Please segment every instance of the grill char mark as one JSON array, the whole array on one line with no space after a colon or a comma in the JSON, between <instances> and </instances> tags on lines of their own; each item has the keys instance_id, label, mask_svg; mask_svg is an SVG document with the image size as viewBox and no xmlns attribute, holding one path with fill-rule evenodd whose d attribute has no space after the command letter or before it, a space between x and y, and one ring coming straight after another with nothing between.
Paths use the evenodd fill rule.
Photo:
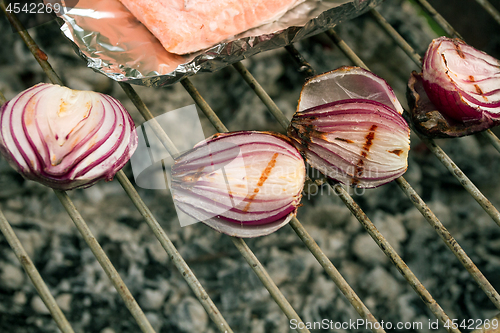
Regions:
<instances>
[{"instance_id":1,"label":"grill char mark","mask_svg":"<svg viewBox=\"0 0 500 333\"><path fill-rule=\"evenodd\" d=\"M249 209L251 204L258 193L259 193L260 189L268 178L273 168L275 167L277 158L279 154L278 153L274 153L271 159L268 163L266 167L263 171L257 184L257 187L254 189L252 194L246 198L249 201L243 209L243 212L248 212Z\"/></svg>"},{"instance_id":2,"label":"grill char mark","mask_svg":"<svg viewBox=\"0 0 500 333\"><path fill-rule=\"evenodd\" d=\"M355 186L359 184L359 177L361 177L364 171L364 160L367 156L369 151L373 144L373 141L375 137L375 132L378 127L378 126L374 124L370 127L369 132L365 137L365 142L362 148L361 155L355 167L355 172L353 176L353 179L351 183L352 186Z\"/></svg>"},{"instance_id":3,"label":"grill char mark","mask_svg":"<svg viewBox=\"0 0 500 333\"><path fill-rule=\"evenodd\" d=\"M399 156L403 153L403 150L399 149L394 149L396 150L388 151L388 152L396 155Z\"/></svg>"},{"instance_id":4,"label":"grill char mark","mask_svg":"<svg viewBox=\"0 0 500 333\"><path fill-rule=\"evenodd\" d=\"M460 57L460 58L465 59L465 56L461 49L461 47L459 43L455 40L453 41L455 48L455 49Z\"/></svg>"},{"instance_id":5,"label":"grill char mark","mask_svg":"<svg viewBox=\"0 0 500 333\"><path fill-rule=\"evenodd\" d=\"M350 143L354 143L354 141L348 139L337 137L336 136L335 140L344 141L342 142Z\"/></svg>"}]
</instances>

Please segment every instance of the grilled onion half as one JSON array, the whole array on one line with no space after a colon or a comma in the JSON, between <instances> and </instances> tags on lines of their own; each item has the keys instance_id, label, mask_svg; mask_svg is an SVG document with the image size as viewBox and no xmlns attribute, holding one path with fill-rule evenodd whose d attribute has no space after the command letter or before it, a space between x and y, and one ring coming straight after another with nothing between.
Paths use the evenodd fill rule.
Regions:
<instances>
[{"instance_id":1,"label":"grilled onion half","mask_svg":"<svg viewBox=\"0 0 500 333\"><path fill-rule=\"evenodd\" d=\"M300 154L287 137L276 133L249 131L217 134L199 144L189 151L176 158L172 170L171 188L175 205L185 213L222 233L239 237L254 237L266 235L277 230L289 222L295 214L301 199L301 194L305 178L305 164Z\"/></svg>"},{"instance_id":2,"label":"grilled onion half","mask_svg":"<svg viewBox=\"0 0 500 333\"><path fill-rule=\"evenodd\" d=\"M488 129L500 123L500 61L489 55L472 47L461 40L444 37L440 37L431 42L423 59L422 74L412 73L408 85L408 96L412 119L419 131L431 137L455 137L467 135Z\"/></svg>"},{"instance_id":3,"label":"grilled onion half","mask_svg":"<svg viewBox=\"0 0 500 333\"><path fill-rule=\"evenodd\" d=\"M368 71L357 67L343 67L337 70L314 77L304 84L299 103L298 110L293 117L288 133L309 164L332 179L354 187L370 188L379 186L389 182L402 175L407 170L407 160L409 149L409 126L401 115L403 110L392 89L383 79Z\"/></svg>"}]
</instances>

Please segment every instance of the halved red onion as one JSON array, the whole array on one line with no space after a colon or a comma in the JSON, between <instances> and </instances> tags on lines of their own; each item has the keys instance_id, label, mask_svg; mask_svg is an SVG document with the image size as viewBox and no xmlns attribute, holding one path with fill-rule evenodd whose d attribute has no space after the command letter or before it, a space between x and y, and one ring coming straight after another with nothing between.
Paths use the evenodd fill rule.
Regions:
<instances>
[{"instance_id":1,"label":"halved red onion","mask_svg":"<svg viewBox=\"0 0 500 333\"><path fill-rule=\"evenodd\" d=\"M332 179L355 187L370 188L380 186L402 175L407 170L407 159L409 148L409 128L402 116L403 109L394 92L384 79L362 68L345 66L333 71L318 75L306 82L301 92L298 108L288 130L288 135L293 138L298 148L311 166L319 170Z\"/></svg>"},{"instance_id":2,"label":"halved red onion","mask_svg":"<svg viewBox=\"0 0 500 333\"><path fill-rule=\"evenodd\" d=\"M396 110L400 115L404 111L394 92L385 80L371 72L359 67L351 66L344 66L335 70L318 75L308 80L303 87L300 96L297 112L301 112L313 107L341 100L352 99L364 99L376 101Z\"/></svg>"},{"instance_id":3,"label":"halved red onion","mask_svg":"<svg viewBox=\"0 0 500 333\"><path fill-rule=\"evenodd\" d=\"M254 237L266 235L277 230L289 222L296 213L305 179L305 164L300 154L287 137L276 133L248 131L243 131L215 135L178 157L172 167L171 189L176 206L187 214L221 232L232 236L243 237Z\"/></svg>"},{"instance_id":4,"label":"halved red onion","mask_svg":"<svg viewBox=\"0 0 500 333\"><path fill-rule=\"evenodd\" d=\"M39 182L55 189L66 190L91 186L100 179L111 180L118 170L123 167L137 147L137 136L132 119L119 101L107 95L88 91L79 91L56 85L41 83L20 93L0 108L0 151L12 166L26 178Z\"/></svg>"},{"instance_id":5,"label":"halved red onion","mask_svg":"<svg viewBox=\"0 0 500 333\"><path fill-rule=\"evenodd\" d=\"M430 99L439 110L448 117L462 122L477 121L484 119L500 119L500 61L483 52L476 49L459 39L452 39L445 37L441 37L432 41L423 59L423 82L425 90Z\"/></svg>"},{"instance_id":6,"label":"halved red onion","mask_svg":"<svg viewBox=\"0 0 500 333\"><path fill-rule=\"evenodd\" d=\"M409 148L409 128L403 117L393 109L379 102L365 99L350 99L319 105L295 114L288 131L289 136L295 140L297 146L306 158L307 162L330 178L345 184L357 187L368 188L376 187L387 183L404 174L407 168L407 159Z\"/></svg>"},{"instance_id":7,"label":"halved red onion","mask_svg":"<svg viewBox=\"0 0 500 333\"><path fill-rule=\"evenodd\" d=\"M413 71L408 82L407 91L408 105L409 103L411 120L417 130L421 133L429 137L436 138L448 138L465 136L482 131L500 124L500 118L496 119L489 117L485 117L479 120L469 120L465 122L454 119L439 111L429 98L425 91L423 84L422 73L418 73Z\"/></svg>"}]
</instances>

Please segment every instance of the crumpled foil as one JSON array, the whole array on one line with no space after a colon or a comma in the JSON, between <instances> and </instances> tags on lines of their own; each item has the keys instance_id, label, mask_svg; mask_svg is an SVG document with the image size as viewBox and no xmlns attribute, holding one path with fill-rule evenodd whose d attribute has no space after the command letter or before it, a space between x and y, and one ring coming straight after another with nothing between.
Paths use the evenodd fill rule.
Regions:
<instances>
[{"instance_id":1,"label":"crumpled foil","mask_svg":"<svg viewBox=\"0 0 500 333\"><path fill-rule=\"evenodd\" d=\"M122 81L133 84L158 87L173 84L184 78L200 72L212 72L261 52L282 47L299 40L317 34L333 27L343 21L353 18L378 5L384 0L304 0L288 11L278 20L247 31L208 49L187 55L178 55L167 52L156 38L117 0L80 0L76 7L60 16L65 22L60 28L68 38L73 41L82 57L86 59L89 67L117 81Z\"/></svg>"}]
</instances>

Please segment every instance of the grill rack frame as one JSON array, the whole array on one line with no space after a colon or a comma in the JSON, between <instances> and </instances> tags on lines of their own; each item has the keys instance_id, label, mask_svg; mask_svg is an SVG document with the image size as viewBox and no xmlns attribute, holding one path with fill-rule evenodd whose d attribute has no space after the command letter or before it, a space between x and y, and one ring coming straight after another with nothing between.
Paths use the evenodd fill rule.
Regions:
<instances>
[{"instance_id":1,"label":"grill rack frame","mask_svg":"<svg viewBox=\"0 0 500 333\"><path fill-rule=\"evenodd\" d=\"M161 228L124 173L120 171L117 175L117 179L140 212L189 285L221 332L232 332L226 322L194 275ZM442 323L446 322L449 318L394 250L348 193L340 184L329 181L330 186L364 227L377 244L393 263L433 313ZM99 262L110 278L143 332L155 332L132 296L67 194L62 191L54 191ZM494 289L417 193L404 178L400 177L396 182L456 256L498 309L500 309L500 297ZM48 308L62 332L74 332L31 261L0 209L0 228ZM373 316L298 220L296 217L289 223L298 235L363 319L378 323ZM418 136L499 226L500 224L500 213L433 140ZM243 239L231 237L235 245L288 318L301 321L295 311L281 293L263 266L246 244ZM266 92L240 62L233 65L281 125L286 128L288 124L288 120L279 109ZM43 53L26 31L22 29L14 16L5 11L4 1L0 0L0 6L12 24L17 25L22 38L46 74L53 83L62 84ZM153 129L169 152L175 153L176 149L166 134L157 123L139 96L129 84L119 83L146 121L153 120ZM224 133L227 129L189 80L185 79L180 82L217 130ZM375 8L369 12L379 24L410 57L419 66L419 56L411 47L385 20ZM461 37L426 0L416 0L451 37ZM361 60L332 29L326 33L356 66L367 68ZM308 73L315 73L313 69L291 44L285 48ZM480 134L486 138L500 152L500 140L489 130ZM476 0L499 22L497 11L486 0ZM373 332L384 332L384 329L374 327ZM458 328L450 327L449 332L460 332ZM0 91L0 104L4 103L5 99ZM299 332L310 332L304 328Z\"/></svg>"}]
</instances>

